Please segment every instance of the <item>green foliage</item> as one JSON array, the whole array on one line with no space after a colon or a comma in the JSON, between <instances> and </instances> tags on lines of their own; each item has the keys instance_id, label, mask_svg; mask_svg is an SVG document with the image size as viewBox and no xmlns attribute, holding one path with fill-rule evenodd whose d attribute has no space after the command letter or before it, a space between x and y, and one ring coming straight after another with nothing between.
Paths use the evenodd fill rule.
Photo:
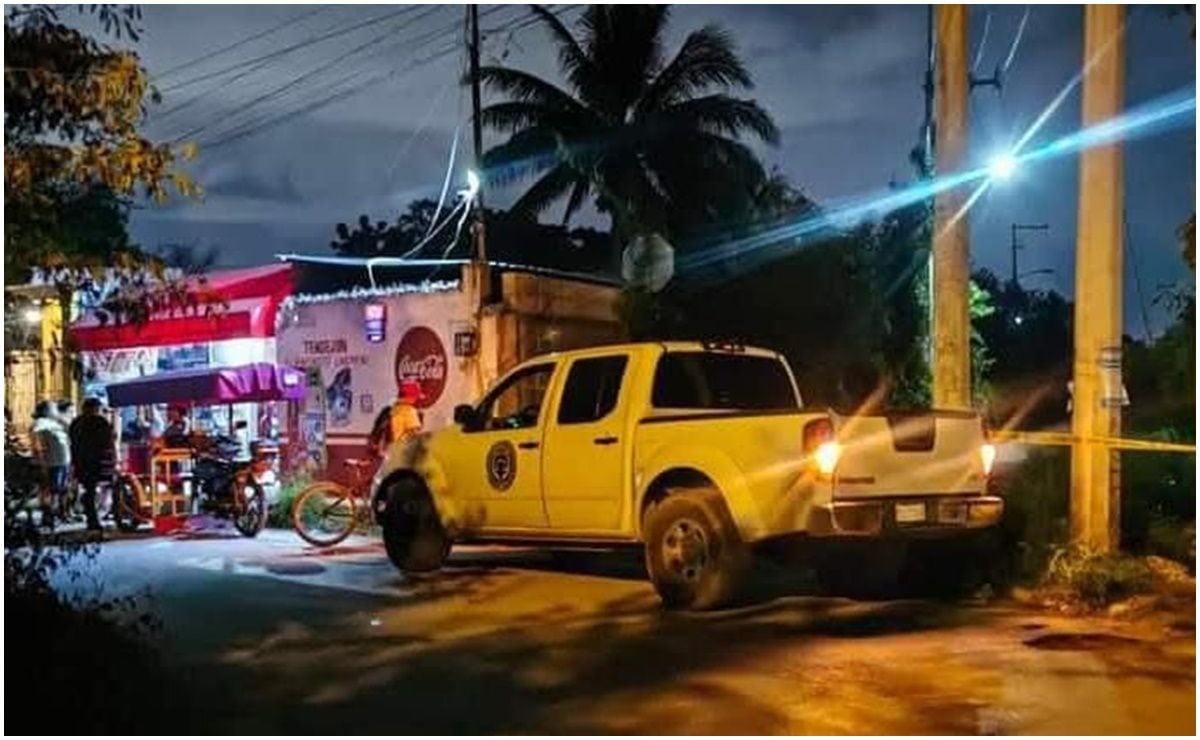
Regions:
<instances>
[{"instance_id":1,"label":"green foliage","mask_svg":"<svg viewBox=\"0 0 1200 740\"><path fill-rule=\"evenodd\" d=\"M133 252L125 236L126 199L142 193L161 201L170 186L186 196L200 191L178 167L179 160L190 158L192 150L149 141L137 131L143 121L146 103L157 99L135 53L111 48L58 21L60 9L43 6L10 6L5 13L5 255L7 282L23 282L33 265L105 265L120 251ZM136 21L141 12L135 7L94 6L90 10L110 33L136 36Z\"/></svg>"},{"instance_id":2,"label":"green foliage","mask_svg":"<svg viewBox=\"0 0 1200 740\"><path fill-rule=\"evenodd\" d=\"M295 499L298 494L314 482L310 476L302 474L292 477L281 485L279 496L277 500L271 507L268 514L267 527L288 529L292 528L291 514Z\"/></svg>"},{"instance_id":3,"label":"green foliage","mask_svg":"<svg viewBox=\"0 0 1200 740\"><path fill-rule=\"evenodd\" d=\"M793 366L806 403L852 411L867 401L912 409L929 406L927 304L924 300L928 268L928 208L920 204L891 213L881 222L798 240L783 238L719 262L708 271L690 271L678 276L662 294L656 337L734 339L781 350ZM716 233L700 247L718 255L723 244L754 236L771 227L797 220L820 218L820 209L804 199L793 202L792 210L775 210L777 217Z\"/></svg>"},{"instance_id":4,"label":"green foliage","mask_svg":"<svg viewBox=\"0 0 1200 740\"><path fill-rule=\"evenodd\" d=\"M1045 578L1045 585L1066 590L1089 606L1095 608L1102 607L1127 597L1151 591L1155 582L1154 575L1142 559L1122 554L1102 554L1078 547L1066 547L1056 550L1048 565Z\"/></svg>"},{"instance_id":5,"label":"green foliage","mask_svg":"<svg viewBox=\"0 0 1200 740\"><path fill-rule=\"evenodd\" d=\"M488 257L493 260L601 275L612 268L608 255L611 239L607 233L588 228L568 229L561 225L539 223L532 217L515 212L488 209L486 213ZM434 201L426 199L412 202L393 224L381 221L373 223L367 215L360 216L357 227L352 229L344 222L335 226L336 239L330 242L331 249L342 255L362 257L381 256L401 256L410 252L427 234L436 206ZM465 227L455 241L453 223L413 257L462 257L470 254L469 233ZM444 210L439 219L439 224L447 217Z\"/></svg>"},{"instance_id":6,"label":"green foliage","mask_svg":"<svg viewBox=\"0 0 1200 740\"><path fill-rule=\"evenodd\" d=\"M660 232L673 239L690 224L722 219L742 211L765 177L762 166L742 137L752 137L774 144L779 133L769 115L752 100L734 98L729 92L751 87L751 79L726 32L712 25L690 33L672 58L664 50L669 6L591 5L582 14L577 38L555 15L537 6L534 10L556 44L566 89L524 71L501 66L486 66L479 72L486 85L506 98L483 109L482 123L510 137L484 156L491 181L538 177L512 208L517 213L538 214L565 196L564 224L591 197L612 219L617 245L639 233Z\"/></svg>"},{"instance_id":7,"label":"green foliage","mask_svg":"<svg viewBox=\"0 0 1200 740\"><path fill-rule=\"evenodd\" d=\"M972 394L977 405L983 406L992 393L988 378L995 361L978 327L978 322L994 314L996 310L990 293L973 280L969 282L969 317L971 324L971 335L970 339L971 353Z\"/></svg>"}]
</instances>

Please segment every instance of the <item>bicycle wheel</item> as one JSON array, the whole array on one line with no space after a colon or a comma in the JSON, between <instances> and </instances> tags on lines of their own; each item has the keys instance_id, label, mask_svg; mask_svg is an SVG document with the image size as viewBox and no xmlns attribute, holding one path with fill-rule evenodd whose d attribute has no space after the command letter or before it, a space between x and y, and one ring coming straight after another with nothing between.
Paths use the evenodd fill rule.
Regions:
<instances>
[{"instance_id":1,"label":"bicycle wheel","mask_svg":"<svg viewBox=\"0 0 1200 740\"><path fill-rule=\"evenodd\" d=\"M348 489L334 482L321 482L308 487L299 494L293 506L292 515L294 529L306 541L318 547L329 547L342 541L351 534L357 522L357 501Z\"/></svg>"}]
</instances>

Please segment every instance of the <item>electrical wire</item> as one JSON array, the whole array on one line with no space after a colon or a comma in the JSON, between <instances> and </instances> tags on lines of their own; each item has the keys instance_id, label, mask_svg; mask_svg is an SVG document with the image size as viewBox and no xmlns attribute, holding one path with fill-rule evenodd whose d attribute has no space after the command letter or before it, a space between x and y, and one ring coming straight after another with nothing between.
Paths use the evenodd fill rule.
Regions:
<instances>
[{"instance_id":1,"label":"electrical wire","mask_svg":"<svg viewBox=\"0 0 1200 740\"><path fill-rule=\"evenodd\" d=\"M243 38L219 49L206 53L172 67L157 75L155 81L161 80L187 68L197 65L257 40L282 30L321 13L327 12L332 6L319 6L314 9L299 14L283 22L264 30Z\"/></svg>"},{"instance_id":2,"label":"electrical wire","mask_svg":"<svg viewBox=\"0 0 1200 740\"><path fill-rule=\"evenodd\" d=\"M391 26L382 33L326 62L319 65L264 94L260 95L240 109L237 113L241 114L280 96L289 90L320 74L336 67L346 60L362 52L387 40L409 20L402 23ZM174 138L176 143L181 140L200 133L209 128L209 123L194 128ZM430 6L424 14L413 19L413 22L438 10L439 6Z\"/></svg>"},{"instance_id":3,"label":"electrical wire","mask_svg":"<svg viewBox=\"0 0 1200 740\"><path fill-rule=\"evenodd\" d=\"M201 142L202 146L210 149L225 145L268 128L285 123L298 117L325 107L330 104L358 94L374 85L389 81L397 76L438 60L459 49L459 44L455 42L435 51L423 58L418 59L405 66L385 73L372 76L351 87L335 90L339 86L361 76L361 71L353 72L334 81L322 90L330 95L282 114L267 116L232 129L208 142ZM410 49L425 46L449 32L453 32L458 26L457 22L427 34L419 42L412 40L405 42ZM508 6L497 6L480 12L481 17L502 11Z\"/></svg>"},{"instance_id":4,"label":"electrical wire","mask_svg":"<svg viewBox=\"0 0 1200 740\"><path fill-rule=\"evenodd\" d=\"M442 187L433 218L431 219L428 236L432 233L433 225L437 220L444 205L450 182L452 175L453 169L461 127L461 118L459 122L456 126L452 140L448 163Z\"/></svg>"},{"instance_id":5,"label":"electrical wire","mask_svg":"<svg viewBox=\"0 0 1200 740\"><path fill-rule=\"evenodd\" d=\"M1123 215L1124 241L1132 259L1127 261L1131 263L1144 331L1148 342L1153 341L1153 336L1140 274L1139 255L1134 242L1131 238L1127 210L1123 208Z\"/></svg>"},{"instance_id":6,"label":"electrical wire","mask_svg":"<svg viewBox=\"0 0 1200 740\"><path fill-rule=\"evenodd\" d=\"M202 81L215 78L262 61L277 59L298 50L392 19L419 9L422 6L410 6L365 20L340 29L320 34L257 57L236 63L215 71L207 73L164 87L163 93L189 86Z\"/></svg>"},{"instance_id":7,"label":"electrical wire","mask_svg":"<svg viewBox=\"0 0 1200 740\"><path fill-rule=\"evenodd\" d=\"M451 53L458 51L460 45L456 43L442 48L426 57L415 61L404 67L370 77L353 86L339 90L296 109L271 117L263 119L210 141L201 143L202 147L210 150L230 143L320 109L339 101L358 94L375 85L392 80L397 76L440 59ZM335 81L334 86L342 84L360 76L360 72L353 72Z\"/></svg>"},{"instance_id":8,"label":"electrical wire","mask_svg":"<svg viewBox=\"0 0 1200 740\"><path fill-rule=\"evenodd\" d=\"M1027 5L1026 6L1016 33L1014 37L1007 56L1001 70L1001 75L1006 74L1013 62L1018 48L1023 36L1031 11L1031 6Z\"/></svg>"},{"instance_id":9,"label":"electrical wire","mask_svg":"<svg viewBox=\"0 0 1200 740\"><path fill-rule=\"evenodd\" d=\"M970 71L974 72L978 67L983 57L987 42L992 18L992 12L989 7L986 12L981 38L977 52Z\"/></svg>"}]
</instances>

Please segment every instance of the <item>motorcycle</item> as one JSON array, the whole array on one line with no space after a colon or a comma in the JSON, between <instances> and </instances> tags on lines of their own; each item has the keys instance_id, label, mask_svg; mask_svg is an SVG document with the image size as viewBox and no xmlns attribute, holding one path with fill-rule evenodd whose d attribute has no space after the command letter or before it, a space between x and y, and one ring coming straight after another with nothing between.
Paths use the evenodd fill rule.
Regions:
<instances>
[{"instance_id":1,"label":"motorcycle","mask_svg":"<svg viewBox=\"0 0 1200 740\"><path fill-rule=\"evenodd\" d=\"M256 478L262 467L262 461L257 459L243 460L238 458L242 447L234 437L218 435L206 443L199 443L192 449L192 465L185 487L191 489L186 499L190 514L207 513L223 519L231 520L238 532L247 537L254 537L265 527L268 513L268 503L265 490ZM119 529L130 531L154 516L153 506L142 482L137 476L125 473L118 480L114 518Z\"/></svg>"}]
</instances>

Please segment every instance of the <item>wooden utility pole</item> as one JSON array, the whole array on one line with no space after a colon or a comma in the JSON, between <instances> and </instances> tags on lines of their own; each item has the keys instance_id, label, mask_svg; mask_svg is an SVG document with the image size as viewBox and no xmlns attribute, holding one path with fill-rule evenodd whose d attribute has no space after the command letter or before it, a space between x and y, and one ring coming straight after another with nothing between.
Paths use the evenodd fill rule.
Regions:
<instances>
[{"instance_id":1,"label":"wooden utility pole","mask_svg":"<svg viewBox=\"0 0 1200 740\"><path fill-rule=\"evenodd\" d=\"M473 170L483 181L483 150L482 135L480 61L480 42L478 6L472 4L467 6L467 19L470 37L469 49L472 102L473 139L474 149ZM475 195L473 210L474 258L481 262L486 262L486 244L482 185Z\"/></svg>"},{"instance_id":2,"label":"wooden utility pole","mask_svg":"<svg viewBox=\"0 0 1200 740\"><path fill-rule=\"evenodd\" d=\"M1072 448L1071 487L1071 534L1074 541L1106 552L1119 545L1119 452L1087 439L1120 437L1122 399L1121 366L1123 247L1123 156L1120 142L1084 150L1080 155L1080 170L1075 283L1072 433L1078 441ZM1088 70L1083 80L1081 126L1085 128L1120 114L1123 104L1125 50L1123 5L1087 5L1084 12L1084 65Z\"/></svg>"},{"instance_id":3,"label":"wooden utility pole","mask_svg":"<svg viewBox=\"0 0 1200 740\"><path fill-rule=\"evenodd\" d=\"M962 188L953 188L936 195L933 248L933 403L936 408L965 409L971 406L968 221L961 211L966 197ZM936 169L939 174L958 172L963 168L967 146L969 78L967 7L963 5L937 5L935 9L935 139Z\"/></svg>"}]
</instances>

